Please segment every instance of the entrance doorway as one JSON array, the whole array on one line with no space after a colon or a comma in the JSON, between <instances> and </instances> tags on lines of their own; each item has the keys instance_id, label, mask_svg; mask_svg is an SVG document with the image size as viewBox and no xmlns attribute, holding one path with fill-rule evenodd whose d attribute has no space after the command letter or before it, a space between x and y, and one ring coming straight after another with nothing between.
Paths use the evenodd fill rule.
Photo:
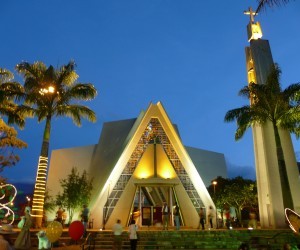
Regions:
<instances>
[{"instance_id":1,"label":"entrance doorway","mask_svg":"<svg viewBox=\"0 0 300 250\"><path fill-rule=\"evenodd\" d=\"M174 205L178 202L175 190L174 185L150 185L145 183L137 185L134 201L132 208L131 213L132 214L131 219L135 219L136 223L141 226L162 226L162 206L164 201L166 201L169 207L170 211L170 216L169 221L171 226L175 225L174 224L173 215L173 209ZM183 225L181 215L180 217L181 224Z\"/></svg>"},{"instance_id":2,"label":"entrance doorway","mask_svg":"<svg viewBox=\"0 0 300 250\"><path fill-rule=\"evenodd\" d=\"M160 206L145 206L147 207L142 207L142 215L141 213L142 219L142 226L157 226L162 224L162 207Z\"/></svg>"}]
</instances>

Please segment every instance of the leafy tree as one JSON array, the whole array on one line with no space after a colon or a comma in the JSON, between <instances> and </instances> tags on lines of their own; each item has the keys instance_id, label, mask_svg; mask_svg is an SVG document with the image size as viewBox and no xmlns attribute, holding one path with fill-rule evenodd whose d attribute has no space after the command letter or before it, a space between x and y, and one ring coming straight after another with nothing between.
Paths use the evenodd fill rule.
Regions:
<instances>
[{"instance_id":1,"label":"leafy tree","mask_svg":"<svg viewBox=\"0 0 300 250\"><path fill-rule=\"evenodd\" d=\"M224 191L227 195L226 203L227 203L229 207L234 207L238 219L241 221L241 213L244 208L255 208L255 210L258 206L258 202L256 185L254 181L249 180L245 180L241 177L237 177L231 180L231 184L226 187Z\"/></svg>"},{"instance_id":2,"label":"leafy tree","mask_svg":"<svg viewBox=\"0 0 300 250\"><path fill-rule=\"evenodd\" d=\"M226 201L226 197L227 199L226 193L224 193L225 187L230 184L230 179L226 179L220 176L218 176L214 181L216 181L217 184L213 185L212 183L208 188L208 190L215 204L216 208L220 211L222 219L223 219L224 212L227 206Z\"/></svg>"},{"instance_id":3,"label":"leafy tree","mask_svg":"<svg viewBox=\"0 0 300 250\"><path fill-rule=\"evenodd\" d=\"M0 176L0 185L6 184L7 182L7 178L6 178L2 176Z\"/></svg>"},{"instance_id":4,"label":"leafy tree","mask_svg":"<svg viewBox=\"0 0 300 250\"><path fill-rule=\"evenodd\" d=\"M250 179L245 179L240 176L232 179L225 179L222 177L218 177L214 180L217 181L217 185L215 185L215 189L212 184L208 188L209 193L210 193L213 200L219 210L221 210L221 214L223 215L223 211L229 207L233 207L235 210L238 219L241 221L241 213L244 208L253 208L257 209L258 205L257 192L256 185L255 181L249 180Z\"/></svg>"},{"instance_id":5,"label":"leafy tree","mask_svg":"<svg viewBox=\"0 0 300 250\"><path fill-rule=\"evenodd\" d=\"M264 85L252 82L240 90L239 94L244 97L251 100L251 105L248 105L228 111L225 116L225 122L229 122L236 121L237 125L237 129L235 135L235 139L237 140L241 139L247 129L255 125L264 125L270 122L273 129L277 152L276 153L280 177L284 207L288 207L293 208L293 204L290 187L288 180L286 165L282 147L281 139L279 133L279 129L286 129L292 132L295 132L295 127L298 123L298 114L294 111L299 109L299 103L296 99L300 89L300 83L292 84L282 91L279 80L281 71L276 64L272 68Z\"/></svg>"},{"instance_id":6,"label":"leafy tree","mask_svg":"<svg viewBox=\"0 0 300 250\"><path fill-rule=\"evenodd\" d=\"M80 126L82 118L86 118L88 121L95 122L97 117L94 112L86 106L80 105L79 102L91 100L95 98L97 94L95 87L90 83L77 83L78 75L75 71L75 63L72 61L56 70L51 64L48 68L43 62L36 62L32 64L25 62L20 63L16 67L17 72L23 76L24 80L24 104L19 111L27 116L37 117L39 122L46 120L41 151L39 161L33 200L33 212L35 227L41 227L43 212L43 204L45 192L48 163L48 155L51 127L51 122L53 117L70 117L76 125Z\"/></svg>"},{"instance_id":7,"label":"leafy tree","mask_svg":"<svg viewBox=\"0 0 300 250\"><path fill-rule=\"evenodd\" d=\"M20 127L24 127L24 119L17 113L17 109L18 105L15 103L15 99L19 99L23 94L23 88L19 83L12 81L14 76L11 72L5 69L0 68L0 114L6 117L9 124L15 124ZM5 167L9 167L13 166L20 160L19 156L14 153L15 149L19 149L26 148L27 144L23 141L17 138L17 132L14 128L9 126L0 116L0 172L2 172Z\"/></svg>"},{"instance_id":8,"label":"leafy tree","mask_svg":"<svg viewBox=\"0 0 300 250\"><path fill-rule=\"evenodd\" d=\"M50 191L47 189L46 188L44 203L44 210L47 211L54 211L54 210L56 206L56 201L53 196L50 195Z\"/></svg>"},{"instance_id":9,"label":"leafy tree","mask_svg":"<svg viewBox=\"0 0 300 250\"><path fill-rule=\"evenodd\" d=\"M25 122L24 118L18 111L18 106L15 101L19 101L23 96L24 98L24 90L23 86L19 83L15 81L13 81L14 77L14 75L8 70L1 68L0 69L0 113L1 115L6 117L7 118L7 122L10 126L10 124L15 124L21 128L23 128L25 124Z\"/></svg>"},{"instance_id":10,"label":"leafy tree","mask_svg":"<svg viewBox=\"0 0 300 250\"><path fill-rule=\"evenodd\" d=\"M5 167L9 167L13 166L20 160L19 156L14 153L15 148L16 149L21 149L27 147L27 144L21 140L17 138L17 132L14 128L9 126L1 119L0 120L0 173L2 172Z\"/></svg>"},{"instance_id":11,"label":"leafy tree","mask_svg":"<svg viewBox=\"0 0 300 250\"><path fill-rule=\"evenodd\" d=\"M73 167L70 174L64 179L60 180L60 183L63 190L62 193L58 193L56 197L56 203L58 206L67 208L69 215L69 222L71 222L75 212L81 209L84 204L88 204L90 200L91 194L93 187L92 182L93 178L89 178L85 170L84 170L82 174L80 175L77 168Z\"/></svg>"}]
</instances>

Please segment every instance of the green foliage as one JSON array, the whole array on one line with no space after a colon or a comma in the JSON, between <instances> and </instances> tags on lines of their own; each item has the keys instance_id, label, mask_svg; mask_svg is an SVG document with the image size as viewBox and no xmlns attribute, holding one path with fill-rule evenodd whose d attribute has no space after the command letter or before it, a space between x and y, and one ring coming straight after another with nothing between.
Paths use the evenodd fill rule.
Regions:
<instances>
[{"instance_id":1,"label":"green foliage","mask_svg":"<svg viewBox=\"0 0 300 250\"><path fill-rule=\"evenodd\" d=\"M18 155L14 153L15 149L19 149L26 148L27 144L23 141L17 138L17 132L14 128L9 126L8 124L15 124L21 127L25 126L24 125L24 120L22 116L17 112L18 106L15 102L19 97L23 95L23 90L22 86L18 83L12 81L14 76L11 72L5 69L0 68L0 115L6 118L7 124L1 117L0 120L0 172L2 172L5 167L9 167L13 166L20 160Z\"/></svg>"},{"instance_id":2,"label":"green foliage","mask_svg":"<svg viewBox=\"0 0 300 250\"><path fill-rule=\"evenodd\" d=\"M267 7L266 6L272 7L277 6L279 6L287 4L290 0L257 0L258 2L258 6L256 12L258 12L263 9Z\"/></svg>"},{"instance_id":3,"label":"green foliage","mask_svg":"<svg viewBox=\"0 0 300 250\"><path fill-rule=\"evenodd\" d=\"M44 210L47 211L54 211L54 210L56 207L56 201L53 196L51 196L49 191L50 190L46 189L44 201Z\"/></svg>"},{"instance_id":4,"label":"green foliage","mask_svg":"<svg viewBox=\"0 0 300 250\"><path fill-rule=\"evenodd\" d=\"M64 179L60 180L60 182L63 192L58 194L56 197L56 205L61 207L65 207L68 211L69 215L69 222L71 222L75 212L81 209L84 204L88 204L90 200L91 194L93 187L92 182L93 178L89 178L85 170L83 172L81 176L77 169L78 168L73 167L70 174Z\"/></svg>"},{"instance_id":5,"label":"green foliage","mask_svg":"<svg viewBox=\"0 0 300 250\"><path fill-rule=\"evenodd\" d=\"M0 118L0 173L2 172L5 167L9 167L13 166L20 160L19 156L14 153L14 149L19 149L26 148L27 144L23 141L17 138L17 132L14 128L9 126Z\"/></svg>"},{"instance_id":6,"label":"green foliage","mask_svg":"<svg viewBox=\"0 0 300 250\"><path fill-rule=\"evenodd\" d=\"M87 107L79 104L79 101L87 101L92 100L97 96L97 91L91 83L77 83L76 81L79 77L75 70L75 63L71 61L68 64L56 69L51 65L48 68L43 62L36 62L32 64L25 62L20 63L16 67L17 72L21 74L24 78L24 88L25 92L24 99L24 105L20 111L29 116L37 117L39 122L46 119L51 121L51 117L70 117L76 125L81 126L81 118L85 118L89 121L94 122L96 121L96 116L94 112Z\"/></svg>"},{"instance_id":7,"label":"green foliage","mask_svg":"<svg viewBox=\"0 0 300 250\"><path fill-rule=\"evenodd\" d=\"M261 125L270 122L277 128L283 128L295 134L299 126L300 116L300 106L299 108L300 101L299 97L300 89L300 84L298 83L289 85L286 89L282 90L280 82L279 83L281 71L277 64L275 64L271 69L266 81L264 84L258 84L251 82L248 86L244 86L239 92L239 95L251 101L251 105L245 105L241 107L230 110L226 113L224 120L226 122L231 122L236 121L237 125L237 129L235 135L235 139L238 140L242 138L247 129L252 127L254 125Z\"/></svg>"},{"instance_id":8,"label":"green foliage","mask_svg":"<svg viewBox=\"0 0 300 250\"><path fill-rule=\"evenodd\" d=\"M225 122L229 122L236 121L237 127L235 135L235 139L238 140L242 138L247 129L255 125L265 126L269 125L273 127L273 133L276 145L276 154L281 185L284 207L294 208L293 204L286 166L279 130L282 129L299 135L300 115L300 102L299 98L300 88L300 83L292 84L282 90L280 82L280 77L281 71L277 64L274 64L271 68L265 83L263 84L259 84L252 82L240 90L239 94L244 97L250 100L251 105L246 105L240 108L233 109L227 112L224 118Z\"/></svg>"},{"instance_id":9,"label":"green foliage","mask_svg":"<svg viewBox=\"0 0 300 250\"><path fill-rule=\"evenodd\" d=\"M0 113L1 115L6 117L7 118L6 122L10 125L11 124L15 124L21 128L25 125L25 121L23 116L17 111L19 107L16 102L18 102L24 95L24 89L22 85L20 83L13 81L14 75L9 71L5 69L0 68Z\"/></svg>"},{"instance_id":10,"label":"green foliage","mask_svg":"<svg viewBox=\"0 0 300 250\"><path fill-rule=\"evenodd\" d=\"M221 214L222 212L229 207L234 207L238 218L241 222L241 211L245 208L252 208L257 209L258 205L257 193L256 182L248 179L243 179L242 177L238 177L231 179L226 179L219 176L216 178L217 184L214 189L213 185L211 185L207 188L217 208L221 210Z\"/></svg>"},{"instance_id":11,"label":"green foliage","mask_svg":"<svg viewBox=\"0 0 300 250\"><path fill-rule=\"evenodd\" d=\"M18 108L18 113L28 117L36 117L39 122L46 120L45 125L40 156L48 158L51 130L51 122L53 117L70 117L77 126L80 126L84 117L87 121L96 122L96 114L86 106L80 104L79 102L93 100L97 95L97 89L90 83L80 83L76 82L79 77L75 70L75 62L71 61L69 63L59 68L54 68L51 64L48 68L43 62L27 63L29 62L22 62L16 66L16 71L24 78L24 94L22 97L23 105ZM37 227L40 227L40 221L37 220ZM35 202L38 199L33 199L33 206ZM44 174L39 172L38 171L37 175ZM42 211L37 212L42 214Z\"/></svg>"}]
</instances>

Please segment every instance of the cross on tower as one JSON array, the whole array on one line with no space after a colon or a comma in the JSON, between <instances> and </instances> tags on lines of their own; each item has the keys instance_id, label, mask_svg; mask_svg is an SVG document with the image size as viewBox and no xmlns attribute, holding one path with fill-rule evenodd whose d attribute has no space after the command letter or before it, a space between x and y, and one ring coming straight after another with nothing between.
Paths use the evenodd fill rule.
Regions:
<instances>
[{"instance_id":1,"label":"cross on tower","mask_svg":"<svg viewBox=\"0 0 300 250\"><path fill-rule=\"evenodd\" d=\"M258 15L258 13L253 11L251 7L249 7L248 11L244 11L245 16L246 15L250 15L250 19L251 23L254 23L254 16Z\"/></svg>"}]
</instances>

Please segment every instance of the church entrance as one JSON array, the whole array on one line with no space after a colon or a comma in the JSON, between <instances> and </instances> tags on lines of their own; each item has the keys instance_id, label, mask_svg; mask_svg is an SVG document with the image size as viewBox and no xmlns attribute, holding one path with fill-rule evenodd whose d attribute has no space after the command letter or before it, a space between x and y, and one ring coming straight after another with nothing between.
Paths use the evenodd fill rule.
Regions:
<instances>
[{"instance_id":1,"label":"church entrance","mask_svg":"<svg viewBox=\"0 0 300 250\"><path fill-rule=\"evenodd\" d=\"M162 207L158 206L144 206L146 207L142 207L142 212L141 216L142 220L142 225L145 226L151 226L160 225L162 222Z\"/></svg>"},{"instance_id":2,"label":"church entrance","mask_svg":"<svg viewBox=\"0 0 300 250\"><path fill-rule=\"evenodd\" d=\"M173 208L177 202L177 198L175 190L173 185L150 185L145 183L137 185L136 192L132 209L131 215L131 219L134 219L138 225L143 226L162 226L162 206L164 201L168 203L170 213L169 222L170 226L174 226L173 215Z\"/></svg>"}]
</instances>

